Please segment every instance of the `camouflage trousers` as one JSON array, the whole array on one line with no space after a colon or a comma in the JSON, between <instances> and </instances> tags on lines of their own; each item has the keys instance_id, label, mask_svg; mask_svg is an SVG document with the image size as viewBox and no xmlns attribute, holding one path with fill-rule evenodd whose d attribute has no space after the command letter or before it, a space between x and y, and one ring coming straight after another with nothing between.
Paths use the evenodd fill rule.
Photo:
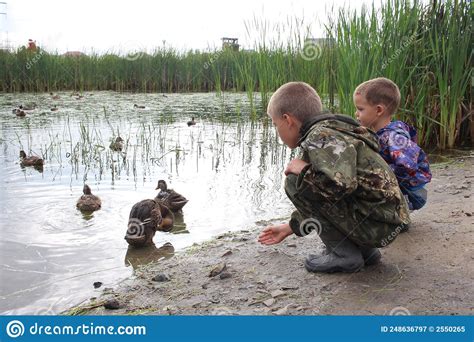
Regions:
<instances>
[{"instance_id":1,"label":"camouflage trousers","mask_svg":"<svg viewBox=\"0 0 474 342\"><path fill-rule=\"evenodd\" d=\"M286 177L285 184L285 192L297 209L291 216L290 225L294 233L299 236L304 236L310 233L314 230L318 230L318 234L323 230L337 230L344 236L360 247L384 247L391 243L398 235L402 231L401 222L383 222L371 220L370 214L377 210L377 206L372 207L372 212L364 215L357 210L357 205L354 201L354 199L349 196L338 201L331 202L322 196L316 196L317 200L308 200L297 188L297 182L298 176L291 174ZM314 193L310 197L315 198Z\"/></svg>"}]
</instances>

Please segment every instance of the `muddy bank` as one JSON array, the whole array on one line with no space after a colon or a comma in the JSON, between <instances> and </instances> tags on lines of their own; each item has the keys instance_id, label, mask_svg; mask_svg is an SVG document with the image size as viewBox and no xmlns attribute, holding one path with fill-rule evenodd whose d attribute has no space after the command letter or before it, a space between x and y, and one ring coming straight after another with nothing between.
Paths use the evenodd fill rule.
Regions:
<instances>
[{"instance_id":1,"label":"muddy bank","mask_svg":"<svg viewBox=\"0 0 474 342\"><path fill-rule=\"evenodd\" d=\"M257 234L270 222L258 222L246 231L224 234L204 244L192 246L182 253L165 260L137 269L135 277L119 284L114 288L104 289L102 296L69 310L67 314L95 314L210 315L328 315L338 314L357 315L407 314L432 315L472 315L474 299L472 288L474 281L474 195L472 189L474 178L474 154L450 162L433 166L433 179L429 186L429 203L424 209L412 215L413 223L409 232L402 234L391 244L382 250L382 262L353 274L313 274L304 270L303 261L307 254L321 251L323 247L318 237L312 234L304 238L292 236L279 245L266 247L256 243ZM277 223L285 221L286 217L273 221Z\"/></svg>"}]
</instances>

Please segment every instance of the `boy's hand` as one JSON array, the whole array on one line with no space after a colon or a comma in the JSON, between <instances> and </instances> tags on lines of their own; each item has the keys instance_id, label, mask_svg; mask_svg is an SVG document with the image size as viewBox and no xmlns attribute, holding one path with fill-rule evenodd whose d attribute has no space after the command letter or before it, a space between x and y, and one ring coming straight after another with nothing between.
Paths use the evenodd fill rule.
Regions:
<instances>
[{"instance_id":1,"label":"boy's hand","mask_svg":"<svg viewBox=\"0 0 474 342\"><path fill-rule=\"evenodd\" d=\"M284 240L287 237L293 233L288 223L275 226L269 226L264 229L261 233L258 238L258 242L264 245L270 245L277 244Z\"/></svg>"},{"instance_id":2,"label":"boy's hand","mask_svg":"<svg viewBox=\"0 0 474 342\"><path fill-rule=\"evenodd\" d=\"M294 174L299 175L304 167L310 163L308 163L300 159L294 159L292 160L291 160L287 166L287 167L284 172L286 176L287 175L290 174Z\"/></svg>"}]
</instances>

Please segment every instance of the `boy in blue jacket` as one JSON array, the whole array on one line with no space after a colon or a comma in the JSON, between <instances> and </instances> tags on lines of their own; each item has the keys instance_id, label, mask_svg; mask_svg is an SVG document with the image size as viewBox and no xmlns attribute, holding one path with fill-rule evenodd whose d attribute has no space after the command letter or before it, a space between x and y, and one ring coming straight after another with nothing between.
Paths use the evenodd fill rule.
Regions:
<instances>
[{"instance_id":1,"label":"boy in blue jacket","mask_svg":"<svg viewBox=\"0 0 474 342\"><path fill-rule=\"evenodd\" d=\"M401 121L392 121L392 117L396 112L400 103L400 92L398 86L388 78L375 78L361 84L356 88L353 97L357 110L355 114L361 125L372 129L377 134L380 146L380 154L393 170L397 178L400 187L407 200L410 210L416 210L422 208L426 203L427 197L426 184L431 181L432 176L426 154L417 144L416 129ZM404 231L409 227L403 227Z\"/></svg>"}]
</instances>

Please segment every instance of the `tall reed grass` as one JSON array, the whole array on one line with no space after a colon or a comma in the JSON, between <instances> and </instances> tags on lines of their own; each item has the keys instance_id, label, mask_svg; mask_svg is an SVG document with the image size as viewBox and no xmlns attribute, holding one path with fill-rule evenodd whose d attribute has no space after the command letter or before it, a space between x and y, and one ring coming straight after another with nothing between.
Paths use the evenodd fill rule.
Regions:
<instances>
[{"instance_id":1,"label":"tall reed grass","mask_svg":"<svg viewBox=\"0 0 474 342\"><path fill-rule=\"evenodd\" d=\"M151 92L214 92L235 91L247 93L252 105L252 118L256 119L263 113L270 94L283 83L295 80L308 82L322 94L326 106L332 111L350 114L354 112L352 93L358 84L373 77L386 76L399 84L402 95L402 102L398 116L419 128L419 139L421 144L442 149L470 145L474 142L474 128L472 98L473 74L472 61L473 13L470 1L451 0L440 2L433 0L429 3L404 0L388 0L377 9L373 6L356 11L343 8L327 13L330 19L326 29L327 44L314 45L316 55L307 57L305 39L311 36L311 27L298 18L288 18L284 23L272 24L256 17L245 23L248 35L254 42L251 50L234 51L230 50L180 52L171 48L159 48L151 54L141 53L133 58L111 54L68 57L42 51L33 53L21 48L15 52L0 52L0 92L37 92L63 90L87 91L100 90ZM256 102L255 92L260 92L260 103Z\"/></svg>"}]
</instances>

